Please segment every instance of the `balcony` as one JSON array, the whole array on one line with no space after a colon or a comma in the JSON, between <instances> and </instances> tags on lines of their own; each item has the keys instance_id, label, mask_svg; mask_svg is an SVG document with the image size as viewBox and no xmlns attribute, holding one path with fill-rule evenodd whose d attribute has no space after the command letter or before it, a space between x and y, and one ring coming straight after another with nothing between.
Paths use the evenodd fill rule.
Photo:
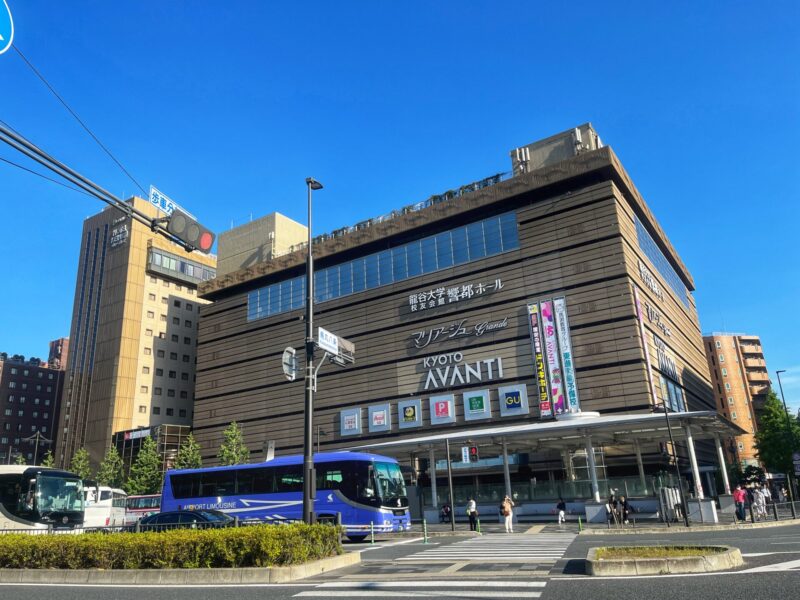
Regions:
<instances>
[{"instance_id":1,"label":"balcony","mask_svg":"<svg viewBox=\"0 0 800 600\"><path fill-rule=\"evenodd\" d=\"M751 372L747 372L747 376L748 382L753 383L769 383L770 380L767 372L757 371L753 371Z\"/></svg>"},{"instance_id":2,"label":"balcony","mask_svg":"<svg viewBox=\"0 0 800 600\"><path fill-rule=\"evenodd\" d=\"M764 359L758 358L745 358L744 363L745 367L752 368L766 368L766 364Z\"/></svg>"},{"instance_id":3,"label":"balcony","mask_svg":"<svg viewBox=\"0 0 800 600\"><path fill-rule=\"evenodd\" d=\"M741 345L742 354L754 354L763 355L763 351L760 345L745 344Z\"/></svg>"},{"instance_id":4,"label":"balcony","mask_svg":"<svg viewBox=\"0 0 800 600\"><path fill-rule=\"evenodd\" d=\"M769 390L769 386L754 386L750 385L749 388L751 396L758 396L767 394Z\"/></svg>"}]
</instances>

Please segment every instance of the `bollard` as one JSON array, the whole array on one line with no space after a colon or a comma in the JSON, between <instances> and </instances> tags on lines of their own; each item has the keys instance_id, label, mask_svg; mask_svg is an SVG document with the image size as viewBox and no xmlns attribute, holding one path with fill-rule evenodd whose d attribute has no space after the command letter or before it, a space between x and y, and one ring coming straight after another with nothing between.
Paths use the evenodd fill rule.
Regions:
<instances>
[{"instance_id":1,"label":"bollard","mask_svg":"<svg viewBox=\"0 0 800 600\"><path fill-rule=\"evenodd\" d=\"M370 530L371 544L374 544L375 542L374 531L374 523L372 520L370 523Z\"/></svg>"},{"instance_id":2,"label":"bollard","mask_svg":"<svg viewBox=\"0 0 800 600\"><path fill-rule=\"evenodd\" d=\"M425 518L423 518L423 543L427 545L428 541L427 522Z\"/></svg>"},{"instance_id":3,"label":"bollard","mask_svg":"<svg viewBox=\"0 0 800 600\"><path fill-rule=\"evenodd\" d=\"M755 517L753 512L752 503L748 503L748 505L751 521L753 523L757 522L756 521Z\"/></svg>"},{"instance_id":4,"label":"bollard","mask_svg":"<svg viewBox=\"0 0 800 600\"><path fill-rule=\"evenodd\" d=\"M795 508L794 503L793 501L790 501L791 512L792 514L792 519L796 519L797 517Z\"/></svg>"},{"instance_id":5,"label":"bollard","mask_svg":"<svg viewBox=\"0 0 800 600\"><path fill-rule=\"evenodd\" d=\"M775 521L779 521L777 506L775 502L773 502L772 505Z\"/></svg>"},{"instance_id":6,"label":"bollard","mask_svg":"<svg viewBox=\"0 0 800 600\"><path fill-rule=\"evenodd\" d=\"M580 515L578 515L578 524L579 532L582 532L583 528L582 525L582 521Z\"/></svg>"},{"instance_id":7,"label":"bollard","mask_svg":"<svg viewBox=\"0 0 800 600\"><path fill-rule=\"evenodd\" d=\"M480 519L476 519L476 529L477 533L482 535L481 532L481 530Z\"/></svg>"}]
</instances>

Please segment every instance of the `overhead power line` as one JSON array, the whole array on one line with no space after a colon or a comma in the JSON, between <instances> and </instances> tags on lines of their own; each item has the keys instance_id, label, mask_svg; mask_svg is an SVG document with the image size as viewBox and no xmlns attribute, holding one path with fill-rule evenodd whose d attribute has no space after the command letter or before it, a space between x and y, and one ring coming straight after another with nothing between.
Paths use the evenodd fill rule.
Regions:
<instances>
[{"instance_id":1,"label":"overhead power line","mask_svg":"<svg viewBox=\"0 0 800 600\"><path fill-rule=\"evenodd\" d=\"M87 192L76 188L37 172L24 166L4 158L0 156L0 161L42 178L46 180L71 190L85 195L90 196Z\"/></svg>"},{"instance_id":2,"label":"overhead power line","mask_svg":"<svg viewBox=\"0 0 800 600\"><path fill-rule=\"evenodd\" d=\"M12 46L19 56L32 71L36 75L83 128L139 189L143 193L145 197L148 195L146 191L122 164L89 128L39 71L33 65L22 52L16 44Z\"/></svg>"}]
</instances>

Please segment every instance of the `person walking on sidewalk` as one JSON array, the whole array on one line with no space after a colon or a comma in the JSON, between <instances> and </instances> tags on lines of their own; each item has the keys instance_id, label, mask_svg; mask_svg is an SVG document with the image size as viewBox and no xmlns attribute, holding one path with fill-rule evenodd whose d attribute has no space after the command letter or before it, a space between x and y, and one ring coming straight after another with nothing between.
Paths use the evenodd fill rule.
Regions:
<instances>
[{"instance_id":1,"label":"person walking on sidewalk","mask_svg":"<svg viewBox=\"0 0 800 600\"><path fill-rule=\"evenodd\" d=\"M557 504L556 509L558 513L558 524L560 525L565 523L566 504L563 498L559 498L559 502Z\"/></svg>"},{"instance_id":2,"label":"person walking on sidewalk","mask_svg":"<svg viewBox=\"0 0 800 600\"><path fill-rule=\"evenodd\" d=\"M471 496L468 501L466 510L469 518L470 531L477 531L477 524L478 514L476 502Z\"/></svg>"},{"instance_id":3,"label":"person walking on sidewalk","mask_svg":"<svg viewBox=\"0 0 800 600\"><path fill-rule=\"evenodd\" d=\"M737 518L741 521L746 521L745 504L747 495L745 491L739 483L733 493L733 499L735 504L736 510L736 514Z\"/></svg>"},{"instance_id":4,"label":"person walking on sidewalk","mask_svg":"<svg viewBox=\"0 0 800 600\"><path fill-rule=\"evenodd\" d=\"M506 533L513 533L513 508L515 505L513 501L507 494L500 505L501 516L502 515L504 519L505 529Z\"/></svg>"}]
</instances>

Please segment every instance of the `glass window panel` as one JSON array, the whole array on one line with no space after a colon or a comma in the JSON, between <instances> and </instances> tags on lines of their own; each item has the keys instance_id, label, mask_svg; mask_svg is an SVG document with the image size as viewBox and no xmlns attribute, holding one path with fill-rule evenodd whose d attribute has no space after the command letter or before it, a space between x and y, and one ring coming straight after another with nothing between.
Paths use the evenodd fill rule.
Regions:
<instances>
[{"instance_id":1,"label":"glass window panel","mask_svg":"<svg viewBox=\"0 0 800 600\"><path fill-rule=\"evenodd\" d=\"M268 314L275 314L280 312L280 293L279 284L272 284L269 288Z\"/></svg>"},{"instance_id":2,"label":"glass window panel","mask_svg":"<svg viewBox=\"0 0 800 600\"><path fill-rule=\"evenodd\" d=\"M405 245L397 248L391 249L394 281L400 281L405 279L408 277L406 257L406 250Z\"/></svg>"},{"instance_id":3,"label":"glass window panel","mask_svg":"<svg viewBox=\"0 0 800 600\"><path fill-rule=\"evenodd\" d=\"M348 295L353 293L352 262L348 262L340 265L339 270L340 296Z\"/></svg>"},{"instance_id":4,"label":"glass window panel","mask_svg":"<svg viewBox=\"0 0 800 600\"><path fill-rule=\"evenodd\" d=\"M467 226L468 245L469 251L469 257L471 261L483 258L486 254L484 242L483 227L482 221Z\"/></svg>"},{"instance_id":5,"label":"glass window panel","mask_svg":"<svg viewBox=\"0 0 800 600\"><path fill-rule=\"evenodd\" d=\"M292 279L292 309L300 308L305 305L305 276L302 276Z\"/></svg>"},{"instance_id":6,"label":"glass window panel","mask_svg":"<svg viewBox=\"0 0 800 600\"><path fill-rule=\"evenodd\" d=\"M519 246L518 234L516 222L516 214L512 212L500 216L500 225L503 249L504 251L518 248Z\"/></svg>"},{"instance_id":7,"label":"glass window panel","mask_svg":"<svg viewBox=\"0 0 800 600\"><path fill-rule=\"evenodd\" d=\"M352 286L353 292L359 292L364 290L366 286L365 269L366 262L364 258L357 259L352 262Z\"/></svg>"},{"instance_id":8,"label":"glass window panel","mask_svg":"<svg viewBox=\"0 0 800 600\"><path fill-rule=\"evenodd\" d=\"M292 297L291 280L287 280L280 284L280 302L282 311L286 311L290 310L292 305L291 300Z\"/></svg>"},{"instance_id":9,"label":"glass window panel","mask_svg":"<svg viewBox=\"0 0 800 600\"><path fill-rule=\"evenodd\" d=\"M365 269L366 289L371 289L380 285L379 262L378 255L376 254L365 257Z\"/></svg>"},{"instance_id":10,"label":"glass window panel","mask_svg":"<svg viewBox=\"0 0 800 600\"><path fill-rule=\"evenodd\" d=\"M483 225L484 231L484 237L487 256L496 254L502 252L502 244L500 230L500 223L498 217L485 220Z\"/></svg>"},{"instance_id":11,"label":"glass window panel","mask_svg":"<svg viewBox=\"0 0 800 600\"><path fill-rule=\"evenodd\" d=\"M335 266L327 269L327 277L328 291L327 299L333 299L340 296L340 279L339 281L340 266Z\"/></svg>"},{"instance_id":12,"label":"glass window panel","mask_svg":"<svg viewBox=\"0 0 800 600\"><path fill-rule=\"evenodd\" d=\"M157 253L153 253L153 260L154 264L160 266L161 264L161 255Z\"/></svg>"},{"instance_id":13,"label":"glass window panel","mask_svg":"<svg viewBox=\"0 0 800 600\"><path fill-rule=\"evenodd\" d=\"M445 232L435 236L436 241L437 263L438 269L450 268L453 264L453 257L451 232Z\"/></svg>"},{"instance_id":14,"label":"glass window panel","mask_svg":"<svg viewBox=\"0 0 800 600\"><path fill-rule=\"evenodd\" d=\"M458 265L467 262L469 259L466 229L465 227L461 227L452 231L452 240L454 264Z\"/></svg>"},{"instance_id":15,"label":"glass window panel","mask_svg":"<svg viewBox=\"0 0 800 600\"><path fill-rule=\"evenodd\" d=\"M421 240L421 250L422 272L425 273L429 273L437 270L437 262L436 241L435 237L429 237Z\"/></svg>"},{"instance_id":16,"label":"glass window panel","mask_svg":"<svg viewBox=\"0 0 800 600\"><path fill-rule=\"evenodd\" d=\"M394 281L392 267L392 252L387 250L378 254L379 268L379 285L386 285L391 283Z\"/></svg>"},{"instance_id":17,"label":"glass window panel","mask_svg":"<svg viewBox=\"0 0 800 600\"><path fill-rule=\"evenodd\" d=\"M421 241L416 241L406 245L406 255L407 261L408 277L413 277L422 273L421 252Z\"/></svg>"},{"instance_id":18,"label":"glass window panel","mask_svg":"<svg viewBox=\"0 0 800 600\"><path fill-rule=\"evenodd\" d=\"M327 299L327 270L319 270L314 272L314 301L321 301Z\"/></svg>"}]
</instances>

